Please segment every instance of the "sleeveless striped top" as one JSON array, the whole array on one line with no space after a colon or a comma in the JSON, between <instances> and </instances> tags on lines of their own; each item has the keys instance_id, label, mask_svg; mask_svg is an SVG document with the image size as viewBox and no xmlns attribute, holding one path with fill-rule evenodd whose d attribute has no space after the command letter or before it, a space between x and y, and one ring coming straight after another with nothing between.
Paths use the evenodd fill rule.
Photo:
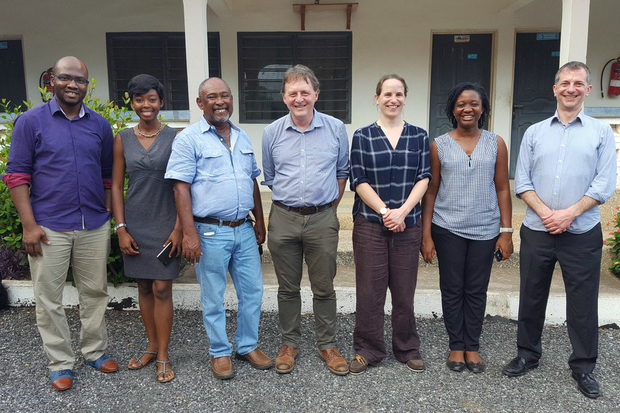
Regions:
<instances>
[{"instance_id":1,"label":"sleeveless striped top","mask_svg":"<svg viewBox=\"0 0 620 413\"><path fill-rule=\"evenodd\" d=\"M497 154L497 136L493 133L484 130L472 154L468 156L462 148L447 134L441 135L435 139L441 166L441 180L435 203L432 222L437 225L461 237L474 240L490 240L499 234L500 222L500 215L494 179Z\"/></svg>"}]
</instances>

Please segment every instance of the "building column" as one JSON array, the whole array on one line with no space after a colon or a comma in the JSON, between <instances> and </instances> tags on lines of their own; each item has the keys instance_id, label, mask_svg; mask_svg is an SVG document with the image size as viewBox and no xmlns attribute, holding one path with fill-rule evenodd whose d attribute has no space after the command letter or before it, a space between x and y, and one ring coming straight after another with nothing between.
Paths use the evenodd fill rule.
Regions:
<instances>
[{"instance_id":1,"label":"building column","mask_svg":"<svg viewBox=\"0 0 620 413\"><path fill-rule=\"evenodd\" d=\"M207 78L209 73L208 62L207 7L208 0L183 0L186 55L187 72L189 105L191 116L190 123L198 122L202 113L196 104L195 99L198 95L197 88L202 81Z\"/></svg>"},{"instance_id":2,"label":"building column","mask_svg":"<svg viewBox=\"0 0 620 413\"><path fill-rule=\"evenodd\" d=\"M559 64L562 65L570 61L577 61L586 62L589 25L590 0L563 0L560 55L560 60Z\"/></svg>"}]
</instances>

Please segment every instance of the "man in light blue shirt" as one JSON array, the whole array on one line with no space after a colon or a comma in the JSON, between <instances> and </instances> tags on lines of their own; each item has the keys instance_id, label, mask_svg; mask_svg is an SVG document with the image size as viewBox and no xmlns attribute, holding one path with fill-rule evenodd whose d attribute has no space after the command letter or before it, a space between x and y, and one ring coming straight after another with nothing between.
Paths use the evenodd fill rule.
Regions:
<instances>
[{"instance_id":1,"label":"man in light blue shirt","mask_svg":"<svg viewBox=\"0 0 620 413\"><path fill-rule=\"evenodd\" d=\"M231 360L232 346L226 334L226 317L223 301L228 271L236 288L238 301L237 328L235 333L236 355L258 369L268 369L274 362L257 347L263 288L258 246L265 240L265 228L259 188L256 179L260 174L251 144L245 132L233 125L229 119L233 112L233 98L229 87L221 78L209 78L200 84L197 104L204 111L199 123L191 125L175 138L165 177L174 180L175 202L183 230L183 255L189 263L196 266L196 276L201 289L201 302L204 324L209 340L213 376L219 379L229 379L235 376ZM255 223L254 228L249 214L251 210Z\"/></svg>"},{"instance_id":2,"label":"man in light blue shirt","mask_svg":"<svg viewBox=\"0 0 620 413\"><path fill-rule=\"evenodd\" d=\"M282 346L276 361L276 372L289 374L293 369L301 338L300 324L301 310L300 284L304 257L306 262L313 295L313 307L315 318L315 330L319 355L325 362L329 370L336 375L345 375L349 372L347 363L335 347L336 299L333 282L335 276L339 226L336 208L343 194L349 172L348 139L344 124L339 120L315 110L314 106L319 94L319 82L312 70L300 64L287 71L283 80L282 97L290 112L264 129L262 144L263 165L265 181L261 183L268 186L273 190L273 202L269 217L269 246L279 284L278 301Z\"/></svg>"},{"instance_id":3,"label":"man in light blue shirt","mask_svg":"<svg viewBox=\"0 0 620 413\"><path fill-rule=\"evenodd\" d=\"M568 331L573 350L568 362L580 391L587 397L596 398L600 395L598 384L591 374L595 368L598 351L598 297L602 244L602 236L598 206L608 200L615 191L616 175L615 140L610 126L584 114L583 102L592 89L589 67L580 62L569 62L561 67L557 73L553 89L557 102L557 110L554 116L528 128L521 144L515 179L515 192L528 206L521 232L520 271L521 282L517 340L518 356L503 368L504 374L511 377L520 376L537 366L542 353L541 337L550 285L555 264L560 263L566 289Z\"/></svg>"}]
</instances>

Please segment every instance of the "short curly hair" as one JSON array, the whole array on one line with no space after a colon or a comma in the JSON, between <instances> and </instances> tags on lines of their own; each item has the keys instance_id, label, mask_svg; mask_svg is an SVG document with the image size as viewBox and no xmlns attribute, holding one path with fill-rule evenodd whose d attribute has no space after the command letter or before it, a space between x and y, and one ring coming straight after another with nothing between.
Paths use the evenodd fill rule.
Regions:
<instances>
[{"instance_id":1,"label":"short curly hair","mask_svg":"<svg viewBox=\"0 0 620 413\"><path fill-rule=\"evenodd\" d=\"M453 128L457 128L458 123L453 113L457 101L462 92L469 90L474 90L480 97L483 109L483 113L478 121L478 127L483 128L486 124L491 110L488 95L485 89L479 84L471 82L463 82L453 87L448 96L445 109L445 114L452 124Z\"/></svg>"},{"instance_id":2,"label":"short curly hair","mask_svg":"<svg viewBox=\"0 0 620 413\"><path fill-rule=\"evenodd\" d=\"M164 88L162 84L158 79L153 76L146 74L140 74L135 76L130 80L128 84L128 88L129 98L132 99L136 95L143 95L147 93L152 89L156 91L161 101L163 101L164 97Z\"/></svg>"}]
</instances>

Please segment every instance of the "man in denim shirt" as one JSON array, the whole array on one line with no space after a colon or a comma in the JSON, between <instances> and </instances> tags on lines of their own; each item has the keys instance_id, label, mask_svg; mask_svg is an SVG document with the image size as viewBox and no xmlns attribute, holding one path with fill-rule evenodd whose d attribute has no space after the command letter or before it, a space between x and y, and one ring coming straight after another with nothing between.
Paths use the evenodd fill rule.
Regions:
<instances>
[{"instance_id":1,"label":"man in denim shirt","mask_svg":"<svg viewBox=\"0 0 620 413\"><path fill-rule=\"evenodd\" d=\"M263 134L262 149L265 184L273 190L273 200L269 222L269 246L279 284L278 301L282 346L276 362L276 372L288 373L293 370L301 335L300 329L301 311L300 286L304 256L308 267L308 272L312 290L316 337L320 356L326 363L330 371L337 375L345 375L349 372L347 364L336 348L335 336L336 314L336 296L333 286L333 280L336 274L336 262L339 226L336 208L343 194L349 172L348 139L344 124L339 120L319 112L313 108L319 94L319 82L312 70L302 65L297 65L287 71L283 80L282 97L290 112L267 127Z\"/></svg>"},{"instance_id":2,"label":"man in denim shirt","mask_svg":"<svg viewBox=\"0 0 620 413\"><path fill-rule=\"evenodd\" d=\"M551 280L556 262L560 264L566 290L568 331L573 350L568 362L580 391L589 398L597 398L600 394L598 384L591 374L595 368L598 352L598 298L602 244L602 236L598 206L608 200L615 192L616 174L615 141L610 126L584 114L583 102L592 89L589 67L580 62L568 62L558 70L553 88L557 103L557 110L554 116L528 128L521 145L515 178L515 192L528 206L521 230L520 273L521 281L517 339L518 355L504 367L503 373L510 377L520 376L537 367L542 353L541 337Z\"/></svg>"},{"instance_id":3,"label":"man in denim shirt","mask_svg":"<svg viewBox=\"0 0 620 413\"><path fill-rule=\"evenodd\" d=\"M201 83L197 103L204 113L200 121L183 130L175 139L165 178L174 180L175 201L183 230L183 254L187 261L196 267L196 276L201 289L201 302L204 324L209 340L213 376L219 379L230 379L235 375L231 360L232 348L226 333L226 317L223 301L228 271L236 288L238 300L237 329L235 334L236 356L247 361L255 368L268 369L274 362L257 347L263 288L258 245L264 242L265 230L260 193L256 178L260 174L248 136L228 120L233 112L233 98L229 87L221 78L209 78ZM249 214L251 210L255 221L254 228Z\"/></svg>"}]
</instances>

